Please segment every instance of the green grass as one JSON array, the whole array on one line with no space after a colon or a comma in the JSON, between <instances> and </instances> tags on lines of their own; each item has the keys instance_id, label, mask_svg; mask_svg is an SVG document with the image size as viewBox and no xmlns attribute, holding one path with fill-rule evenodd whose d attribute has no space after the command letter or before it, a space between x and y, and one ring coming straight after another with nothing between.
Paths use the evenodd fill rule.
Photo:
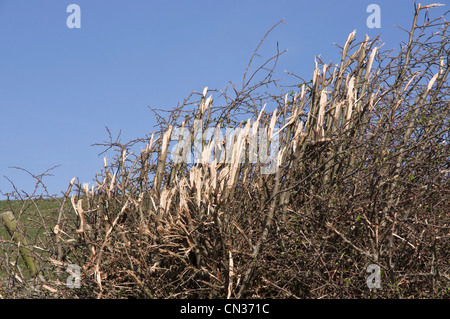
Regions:
<instances>
[{"instance_id":1,"label":"green grass","mask_svg":"<svg viewBox=\"0 0 450 319\"><path fill-rule=\"evenodd\" d=\"M0 201L0 214L7 211L11 211L22 227L26 230L29 237L33 237L41 232L37 229L43 227L36 227L36 224L41 222L44 220L49 223L56 221L60 205L60 203L56 200L49 200L42 199L33 201L29 200L23 201ZM4 226L1 222L0 237L4 239L7 233Z\"/></svg>"},{"instance_id":2,"label":"green grass","mask_svg":"<svg viewBox=\"0 0 450 319\"><path fill-rule=\"evenodd\" d=\"M10 210L13 213L15 218L18 223L18 228L22 230L25 234L29 245L31 246L35 245L40 246L41 241L45 242L46 232L55 226L60 206L61 200L51 199L38 199L40 200L10 201L0 201L0 214ZM18 249L5 246L5 248L0 247L0 259L6 251L11 261L12 260L17 260L19 266L22 270L26 269L24 262L18 255ZM5 241L10 241L11 237L6 228L2 219L0 219L0 240ZM0 269L0 278L5 275L6 269ZM42 254L41 250L36 253Z\"/></svg>"},{"instance_id":3,"label":"green grass","mask_svg":"<svg viewBox=\"0 0 450 319\"><path fill-rule=\"evenodd\" d=\"M33 209L36 211L36 205L42 214L46 215L59 209L59 203L53 199L49 200L45 199L35 200L35 205L31 200L21 201L5 201L7 200L0 201L0 212L11 211L18 211L22 210Z\"/></svg>"}]
</instances>

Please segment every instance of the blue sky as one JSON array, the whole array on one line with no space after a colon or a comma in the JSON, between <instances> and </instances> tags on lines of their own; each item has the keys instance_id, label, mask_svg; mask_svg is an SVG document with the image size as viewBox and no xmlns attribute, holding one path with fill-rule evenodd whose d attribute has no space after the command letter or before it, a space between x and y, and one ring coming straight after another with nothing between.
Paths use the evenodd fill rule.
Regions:
<instances>
[{"instance_id":1,"label":"blue sky","mask_svg":"<svg viewBox=\"0 0 450 319\"><path fill-rule=\"evenodd\" d=\"M313 70L315 56L320 54L327 61L337 62L339 58L338 48L332 43L344 44L349 33L356 29L357 40L362 40L366 33L372 38L379 34L388 48L398 48L399 42L406 39L406 34L394 26L411 27L414 0L383 1L371 0L338 1L326 0L311 1L295 0L222 1L84 0L46 0L36 1L14 0L0 0L0 105L1 113L0 136L0 192L11 192L12 187L6 176L21 190L31 194L36 183L28 174L9 167L18 166L38 175L59 164L44 181L50 193L55 194L65 190L72 177L77 177L82 182L89 182L102 169L103 157L97 154L103 150L90 145L107 139L105 125L115 134L122 130L122 141L142 137L154 130L154 116L147 106L170 109L194 91L201 92L205 86L221 90L231 81L240 82L250 57L262 37L275 23L284 18L286 23L278 26L266 40L263 52L267 58L274 54L277 40L281 48L290 50L281 58L278 68L278 77L286 77L284 69L309 79ZM69 29L66 24L67 6L73 2L81 7L81 29ZM368 29L366 8L371 2L381 7L381 29ZM444 13L448 7L431 9L432 17Z\"/></svg>"}]
</instances>

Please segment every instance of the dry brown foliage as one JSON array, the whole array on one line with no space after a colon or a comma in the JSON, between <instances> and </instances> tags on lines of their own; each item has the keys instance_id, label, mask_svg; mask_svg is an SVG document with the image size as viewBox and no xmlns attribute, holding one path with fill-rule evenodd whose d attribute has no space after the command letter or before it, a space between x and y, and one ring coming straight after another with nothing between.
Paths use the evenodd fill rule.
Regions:
<instances>
[{"instance_id":1,"label":"dry brown foliage","mask_svg":"<svg viewBox=\"0 0 450 319\"><path fill-rule=\"evenodd\" d=\"M383 51L378 39L365 39L357 44L355 32L351 33L342 49L342 59L337 65L326 64L317 58L312 81L293 85L292 93L274 94L281 88L273 77L280 51L250 74L251 60L240 89L233 85L218 95L225 103L216 107L206 87L196 102L194 93L180 106L163 116L159 111L160 130L149 137L123 144L116 138L100 144L116 154L110 165L105 157L105 166L92 188L73 182L64 199L47 245L48 255L44 277L53 297L158 298L450 298L449 98L449 58L448 23L442 19L418 21L424 9L417 5L409 37L395 56L392 51ZM198 163L177 163L169 152L174 143L170 139L176 127L194 133L194 119L203 121L203 129L237 125L241 127L233 148L226 149L232 161L218 159L210 161L213 144L204 138L202 160ZM278 134L279 146L274 174L262 174L265 165L250 162L252 128L262 128L271 140ZM68 264L77 264L82 268L81 289L64 288L65 270ZM367 289L368 264L380 265L382 289ZM263 108L267 105L277 105L272 114ZM246 160L239 164L239 151L244 153ZM131 152L136 145L141 145L141 152ZM263 74L259 82L253 81Z\"/></svg>"}]
</instances>

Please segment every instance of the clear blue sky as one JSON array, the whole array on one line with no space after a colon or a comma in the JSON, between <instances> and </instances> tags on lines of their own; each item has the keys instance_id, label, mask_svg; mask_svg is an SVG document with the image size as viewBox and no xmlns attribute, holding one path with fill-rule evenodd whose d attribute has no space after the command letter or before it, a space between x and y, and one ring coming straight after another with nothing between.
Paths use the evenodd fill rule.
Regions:
<instances>
[{"instance_id":1,"label":"clear blue sky","mask_svg":"<svg viewBox=\"0 0 450 319\"><path fill-rule=\"evenodd\" d=\"M359 0L347 1L321 0L313 1L293 0L217 1L211 0L173 1L131 0L39 0L0 0L0 190L4 193L11 191L11 185L3 176L12 180L18 189L31 193L35 183L27 174L8 167L19 166L37 175L56 165L62 165L51 172L55 175L44 179L50 193L58 193L66 189L71 177L78 177L81 182L89 182L102 167L104 158L97 156L102 149L90 145L107 139L105 125L114 133L121 131L123 141L145 136L155 128L154 116L147 106L170 109L195 90L201 92L204 87L223 89L228 82L240 80L250 57L265 32L283 17L287 24L282 24L270 35L265 44L266 59L274 53L277 39L281 49L290 49L281 59L278 70L282 78L284 69L309 79L313 69L315 56L321 54L327 60L338 61L338 50L333 43L343 44L349 33L356 29L358 41L367 34L372 38L380 34L387 48L398 47L399 41L407 39L405 34L393 25L410 28L414 1L410 0ZM73 2L81 7L81 29L70 29L66 26L67 6ZM381 29L368 29L366 7L373 2L381 7ZM432 17L447 11L448 7L432 9ZM434 2L422 1L423 6Z\"/></svg>"}]
</instances>

